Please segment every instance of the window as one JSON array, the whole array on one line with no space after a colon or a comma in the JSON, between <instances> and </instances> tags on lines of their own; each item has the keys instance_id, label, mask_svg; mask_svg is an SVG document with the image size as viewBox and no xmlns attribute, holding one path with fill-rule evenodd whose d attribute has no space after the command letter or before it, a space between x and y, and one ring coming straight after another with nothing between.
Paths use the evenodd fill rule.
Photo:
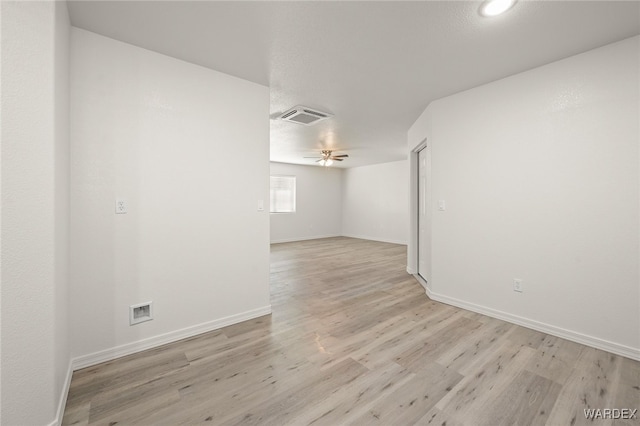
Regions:
<instances>
[{"instance_id":1,"label":"window","mask_svg":"<svg viewBox=\"0 0 640 426\"><path fill-rule=\"evenodd\" d=\"M296 176L270 176L270 213L295 213L296 209Z\"/></svg>"}]
</instances>

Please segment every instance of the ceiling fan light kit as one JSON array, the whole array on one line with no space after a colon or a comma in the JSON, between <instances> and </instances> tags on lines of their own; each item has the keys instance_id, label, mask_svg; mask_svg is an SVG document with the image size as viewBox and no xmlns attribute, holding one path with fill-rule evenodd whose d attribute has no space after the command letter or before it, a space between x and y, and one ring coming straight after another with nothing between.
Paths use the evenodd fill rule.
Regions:
<instances>
[{"instance_id":1,"label":"ceiling fan light kit","mask_svg":"<svg viewBox=\"0 0 640 426\"><path fill-rule=\"evenodd\" d=\"M333 114L316 110L305 106L296 106L281 114L278 118L284 121L287 121L307 126L313 125L321 121L333 117Z\"/></svg>"},{"instance_id":2,"label":"ceiling fan light kit","mask_svg":"<svg viewBox=\"0 0 640 426\"><path fill-rule=\"evenodd\" d=\"M333 155L333 150L322 150L321 153L322 156L315 162L319 163L322 166L328 167L332 165L336 161L342 161L350 156L347 154ZM307 158L318 158L316 157L304 157Z\"/></svg>"}]
</instances>

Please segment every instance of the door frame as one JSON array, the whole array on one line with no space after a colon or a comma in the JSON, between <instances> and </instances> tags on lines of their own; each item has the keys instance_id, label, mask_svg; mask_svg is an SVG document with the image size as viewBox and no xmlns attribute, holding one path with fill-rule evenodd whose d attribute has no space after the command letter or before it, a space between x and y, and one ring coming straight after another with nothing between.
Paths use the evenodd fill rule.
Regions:
<instances>
[{"instance_id":1,"label":"door frame","mask_svg":"<svg viewBox=\"0 0 640 426\"><path fill-rule=\"evenodd\" d=\"M410 197L409 237L407 259L407 272L415 276L418 281L424 286L427 293L430 289L431 273L431 148L425 138L411 150L409 159L410 173ZM420 178L419 169L419 152L426 149L426 192L427 196L426 201L426 210L427 232L425 245L427 248L427 253L420 253L419 250L419 187L418 183ZM419 256L426 256L427 271L425 275L419 275Z\"/></svg>"}]
</instances>

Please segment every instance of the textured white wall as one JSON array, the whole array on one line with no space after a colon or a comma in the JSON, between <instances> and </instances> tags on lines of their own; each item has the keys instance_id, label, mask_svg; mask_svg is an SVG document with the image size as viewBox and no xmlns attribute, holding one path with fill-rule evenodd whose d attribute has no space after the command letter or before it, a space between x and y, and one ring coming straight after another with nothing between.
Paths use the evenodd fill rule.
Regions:
<instances>
[{"instance_id":1,"label":"textured white wall","mask_svg":"<svg viewBox=\"0 0 640 426\"><path fill-rule=\"evenodd\" d=\"M270 214L271 243L337 236L341 235L342 209L342 169L279 163L272 162L270 167L272 175L289 175L296 176L297 194L296 205L296 213Z\"/></svg>"},{"instance_id":2,"label":"textured white wall","mask_svg":"<svg viewBox=\"0 0 640 426\"><path fill-rule=\"evenodd\" d=\"M55 247L54 251L55 265L55 325L55 388L60 400L57 413L58 421L62 419L66 395L71 377L71 353L69 335L69 315L68 292L70 272L69 267L69 242L70 214L69 210L70 198L69 192L70 182L70 97L69 93L70 83L70 23L66 2L56 1L55 57L55 74L54 79L55 101L54 125L55 133L55 174L54 178L55 196L54 200L55 230Z\"/></svg>"},{"instance_id":3,"label":"textured white wall","mask_svg":"<svg viewBox=\"0 0 640 426\"><path fill-rule=\"evenodd\" d=\"M1 321L2 333L2 379L1 422L8 425L56 423L58 411L65 398L65 381L68 377L69 357L66 311L68 268L68 160L69 153L68 130L68 16L65 2L4 2L0 3L2 50L1 143L2 251Z\"/></svg>"},{"instance_id":4,"label":"textured white wall","mask_svg":"<svg viewBox=\"0 0 640 426\"><path fill-rule=\"evenodd\" d=\"M639 212L639 37L635 37L430 103L409 133L409 150L426 137L432 153L431 187L433 203L431 289L435 298L505 315L513 319L550 328L575 339L588 340L630 356L640 357ZM511 289L514 277L524 280L524 293L516 293ZM446 200L447 211L437 211L437 200Z\"/></svg>"},{"instance_id":5,"label":"textured white wall","mask_svg":"<svg viewBox=\"0 0 640 426\"><path fill-rule=\"evenodd\" d=\"M268 204L269 176L269 93L268 88L72 27L71 42L71 152L71 311L73 355L89 361L119 353L142 347L136 344L187 330L200 331L209 326L255 313L269 311L269 212L257 210L259 199ZM128 305L153 300L155 320L129 327ZM115 216L115 198L126 199L129 213Z\"/></svg>"},{"instance_id":6,"label":"textured white wall","mask_svg":"<svg viewBox=\"0 0 640 426\"><path fill-rule=\"evenodd\" d=\"M343 206L342 233L345 236L403 244L407 244L407 239L409 224L409 216L408 212L409 204L409 165L407 160L352 168L344 170L342 208Z\"/></svg>"}]
</instances>

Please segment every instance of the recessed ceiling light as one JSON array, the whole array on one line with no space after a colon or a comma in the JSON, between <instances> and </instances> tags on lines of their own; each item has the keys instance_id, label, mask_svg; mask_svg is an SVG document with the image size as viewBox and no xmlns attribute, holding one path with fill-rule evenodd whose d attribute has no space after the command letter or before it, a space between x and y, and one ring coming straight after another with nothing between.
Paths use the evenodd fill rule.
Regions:
<instances>
[{"instance_id":1,"label":"recessed ceiling light","mask_svg":"<svg viewBox=\"0 0 640 426\"><path fill-rule=\"evenodd\" d=\"M480 11L481 15L487 17L491 17L499 15L505 12L511 8L516 2L516 0L487 0L481 5Z\"/></svg>"}]
</instances>

